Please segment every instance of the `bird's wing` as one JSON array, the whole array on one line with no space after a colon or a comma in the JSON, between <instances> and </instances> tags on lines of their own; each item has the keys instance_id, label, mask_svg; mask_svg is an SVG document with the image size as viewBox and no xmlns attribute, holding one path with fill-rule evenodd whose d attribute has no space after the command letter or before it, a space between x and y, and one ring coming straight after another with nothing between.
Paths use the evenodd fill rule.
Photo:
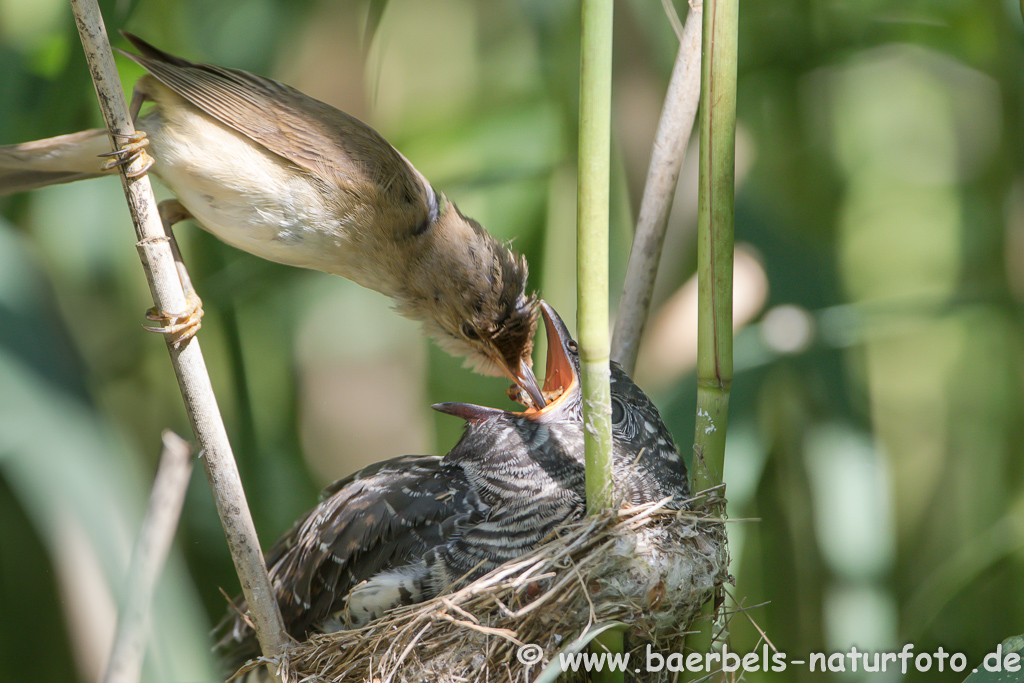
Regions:
<instances>
[{"instance_id":1,"label":"bird's wing","mask_svg":"<svg viewBox=\"0 0 1024 683\"><path fill-rule=\"evenodd\" d=\"M324 499L292 527L267 554L267 561L287 629L295 638L305 638L311 628L340 610L350 589L376 573L418 560L431 547L442 544L465 524L484 518L485 508L470 490L460 470L433 456L404 456L370 466L328 488ZM240 618L228 635L237 639L251 636Z\"/></svg>"},{"instance_id":2,"label":"bird's wing","mask_svg":"<svg viewBox=\"0 0 1024 683\"><path fill-rule=\"evenodd\" d=\"M426 179L396 150L373 129L351 116L284 84L239 70L191 62L161 51L135 35L122 33L142 54L122 53L143 67L162 83L207 114L302 168L346 191L378 194L375 198L406 219L403 228L413 232L438 216L438 199Z\"/></svg>"}]
</instances>

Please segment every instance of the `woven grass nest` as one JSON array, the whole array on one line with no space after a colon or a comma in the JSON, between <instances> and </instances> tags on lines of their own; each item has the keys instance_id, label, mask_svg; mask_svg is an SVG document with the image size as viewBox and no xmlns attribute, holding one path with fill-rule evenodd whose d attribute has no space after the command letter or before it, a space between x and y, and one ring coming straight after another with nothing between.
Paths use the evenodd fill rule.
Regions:
<instances>
[{"instance_id":1,"label":"woven grass nest","mask_svg":"<svg viewBox=\"0 0 1024 683\"><path fill-rule=\"evenodd\" d=\"M726 535L722 519L695 505L681 511L664 509L664 502L615 510L564 525L553 537L530 553L465 586L424 603L399 608L361 628L314 636L275 660L286 683L321 681L380 683L458 682L529 683L568 645L602 623L619 622L627 623L626 642L634 657L643 657L647 646L664 653L682 651L682 632L716 589L729 580ZM531 644L542 648L540 659L525 666L517 655L521 647ZM658 681L663 674L639 674L635 680ZM581 671L573 680L587 680Z\"/></svg>"}]
</instances>

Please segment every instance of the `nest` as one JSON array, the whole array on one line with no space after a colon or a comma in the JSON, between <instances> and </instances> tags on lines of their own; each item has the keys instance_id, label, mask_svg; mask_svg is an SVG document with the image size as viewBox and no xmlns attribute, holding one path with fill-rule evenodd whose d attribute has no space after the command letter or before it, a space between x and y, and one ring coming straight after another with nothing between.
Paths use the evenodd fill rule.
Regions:
<instances>
[{"instance_id":1,"label":"nest","mask_svg":"<svg viewBox=\"0 0 1024 683\"><path fill-rule=\"evenodd\" d=\"M626 648L642 660L648 647L662 653L681 652L683 630L722 584L729 581L726 536L722 520L700 509L666 510L663 502L617 510L564 525L553 538L529 553L458 589L423 603L399 608L362 628L314 636L274 661L286 683L314 681L362 681L368 683L456 682L529 683L571 643L585 641L592 629L612 621L626 623ZM637 675L637 680L656 681L670 673ZM534 646L526 657L523 646ZM587 680L581 671L575 680Z\"/></svg>"}]
</instances>

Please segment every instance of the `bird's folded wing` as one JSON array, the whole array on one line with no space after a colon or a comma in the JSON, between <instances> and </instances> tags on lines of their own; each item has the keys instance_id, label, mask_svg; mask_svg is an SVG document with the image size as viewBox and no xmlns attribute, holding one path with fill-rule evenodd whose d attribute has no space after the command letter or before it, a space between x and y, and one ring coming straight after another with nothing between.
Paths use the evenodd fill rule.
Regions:
<instances>
[{"instance_id":1,"label":"bird's folded wing","mask_svg":"<svg viewBox=\"0 0 1024 683\"><path fill-rule=\"evenodd\" d=\"M284 158L344 190L361 194L376 193L382 205L404 216L407 230L415 230L438 213L437 199L427 180L396 150L373 129L351 116L284 84L239 70L191 62L164 52L132 34L123 34L142 54L121 53L145 68L158 80L204 112Z\"/></svg>"},{"instance_id":2,"label":"bird's folded wing","mask_svg":"<svg viewBox=\"0 0 1024 683\"><path fill-rule=\"evenodd\" d=\"M341 609L351 588L378 573L419 559L430 548L443 544L466 525L482 520L487 510L471 490L459 467L443 463L440 458L429 456L406 456L374 465L330 487L331 493L290 531L269 554L268 562L286 623L293 634L304 634L308 629Z\"/></svg>"}]
</instances>

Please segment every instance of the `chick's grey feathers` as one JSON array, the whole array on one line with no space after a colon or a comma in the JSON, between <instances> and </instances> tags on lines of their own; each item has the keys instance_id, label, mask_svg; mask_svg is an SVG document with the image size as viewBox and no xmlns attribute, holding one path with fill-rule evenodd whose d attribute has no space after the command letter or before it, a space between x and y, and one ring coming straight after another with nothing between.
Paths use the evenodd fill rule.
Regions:
<instances>
[{"instance_id":1,"label":"chick's grey feathers","mask_svg":"<svg viewBox=\"0 0 1024 683\"><path fill-rule=\"evenodd\" d=\"M584 451L578 359L566 328L549 307L541 301L549 336L549 373L552 366L551 349L558 345L564 357L568 389L543 410L518 413L462 404L440 404L435 408L468 420L463 437L444 458L417 456L393 459L365 469L325 490L323 500L273 547L267 558L289 632L300 640L311 633L361 625L393 607L429 599L467 579L474 579L538 546L560 524L585 514ZM628 505L670 499L672 507L681 507L688 495L687 470L655 406L615 363L611 365L611 398L617 405L613 427L613 472L615 496ZM252 654L253 637L239 618L232 632Z\"/></svg>"},{"instance_id":2,"label":"chick's grey feathers","mask_svg":"<svg viewBox=\"0 0 1024 683\"><path fill-rule=\"evenodd\" d=\"M382 571L407 562L442 544L466 526L481 521L486 510L458 469L433 456L404 456L370 466L324 490L322 502L294 525L292 529L270 549L266 558L288 630L294 637L302 637L313 627L329 620L340 611L351 588Z\"/></svg>"}]
</instances>

